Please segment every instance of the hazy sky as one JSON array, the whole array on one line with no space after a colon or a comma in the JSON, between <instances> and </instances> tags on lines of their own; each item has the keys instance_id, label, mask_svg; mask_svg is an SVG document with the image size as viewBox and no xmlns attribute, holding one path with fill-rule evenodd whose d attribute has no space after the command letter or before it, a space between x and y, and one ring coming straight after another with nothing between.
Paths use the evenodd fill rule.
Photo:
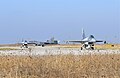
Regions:
<instances>
[{"instance_id":1,"label":"hazy sky","mask_svg":"<svg viewBox=\"0 0 120 78\"><path fill-rule=\"evenodd\" d=\"M118 0L1 0L0 3L0 43L15 43L21 41L21 39L29 39L33 40L44 41L49 38L54 36L57 39L62 40L60 41L67 40L77 40L81 39L81 29L84 28L87 36L91 34L93 34L96 38L97 39L106 40L110 42L117 40L116 42L120 41L120 1Z\"/></svg>"}]
</instances>

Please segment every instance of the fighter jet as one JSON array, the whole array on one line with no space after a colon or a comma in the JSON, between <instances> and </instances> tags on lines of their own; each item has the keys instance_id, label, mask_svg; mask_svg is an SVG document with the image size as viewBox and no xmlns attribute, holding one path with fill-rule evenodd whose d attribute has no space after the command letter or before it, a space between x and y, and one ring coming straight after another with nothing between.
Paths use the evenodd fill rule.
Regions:
<instances>
[{"instance_id":1,"label":"fighter jet","mask_svg":"<svg viewBox=\"0 0 120 78\"><path fill-rule=\"evenodd\" d=\"M54 44L58 44L59 42L58 41L54 39L54 37L51 38L51 39L44 42L36 41L29 41L28 44L35 44L36 46L40 46L44 47L46 45Z\"/></svg>"},{"instance_id":2,"label":"fighter jet","mask_svg":"<svg viewBox=\"0 0 120 78\"><path fill-rule=\"evenodd\" d=\"M95 39L93 35L91 35L87 37L85 35L84 29L82 29L82 40L71 40L67 41L67 43L71 42L76 43L81 43L82 45L81 50L85 49L90 50L94 50L94 44L98 42L103 42L105 41L97 40Z\"/></svg>"},{"instance_id":3,"label":"fighter jet","mask_svg":"<svg viewBox=\"0 0 120 78\"><path fill-rule=\"evenodd\" d=\"M28 44L27 40L24 41L23 39L21 43L21 48L28 48Z\"/></svg>"}]
</instances>

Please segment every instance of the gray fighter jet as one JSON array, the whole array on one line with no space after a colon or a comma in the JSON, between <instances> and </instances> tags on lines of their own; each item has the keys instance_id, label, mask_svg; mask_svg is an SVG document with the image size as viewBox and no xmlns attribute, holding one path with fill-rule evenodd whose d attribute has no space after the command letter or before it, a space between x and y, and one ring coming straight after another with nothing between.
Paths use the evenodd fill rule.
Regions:
<instances>
[{"instance_id":1,"label":"gray fighter jet","mask_svg":"<svg viewBox=\"0 0 120 78\"><path fill-rule=\"evenodd\" d=\"M54 39L54 37L51 38L51 39L44 42L36 41L29 41L28 44L35 44L36 46L40 46L44 47L45 45L58 44L58 41Z\"/></svg>"},{"instance_id":2,"label":"gray fighter jet","mask_svg":"<svg viewBox=\"0 0 120 78\"><path fill-rule=\"evenodd\" d=\"M70 40L66 42L69 43L69 42L76 43L81 43L82 45L81 50L85 49L90 50L94 50L94 43L101 42L105 42L101 40L96 40L93 35L91 35L87 37L85 37L85 33L83 29L82 30L82 40Z\"/></svg>"}]
</instances>

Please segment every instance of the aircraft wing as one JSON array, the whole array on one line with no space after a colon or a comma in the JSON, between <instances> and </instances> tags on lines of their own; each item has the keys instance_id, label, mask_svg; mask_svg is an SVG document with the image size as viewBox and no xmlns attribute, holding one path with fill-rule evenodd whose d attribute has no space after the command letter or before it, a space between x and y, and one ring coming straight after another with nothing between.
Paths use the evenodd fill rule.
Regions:
<instances>
[{"instance_id":1,"label":"aircraft wing","mask_svg":"<svg viewBox=\"0 0 120 78\"><path fill-rule=\"evenodd\" d=\"M87 41L77 40L68 40L70 41L65 41L68 42L79 43L83 43Z\"/></svg>"},{"instance_id":2,"label":"aircraft wing","mask_svg":"<svg viewBox=\"0 0 120 78\"><path fill-rule=\"evenodd\" d=\"M71 40L69 41L65 41L68 42L79 43L84 43L89 41L84 40L86 41L82 40L73 40L75 41ZM96 41L94 42L103 42L105 41L98 40Z\"/></svg>"},{"instance_id":3,"label":"aircraft wing","mask_svg":"<svg viewBox=\"0 0 120 78\"><path fill-rule=\"evenodd\" d=\"M102 42L104 41L98 40L95 42Z\"/></svg>"}]
</instances>

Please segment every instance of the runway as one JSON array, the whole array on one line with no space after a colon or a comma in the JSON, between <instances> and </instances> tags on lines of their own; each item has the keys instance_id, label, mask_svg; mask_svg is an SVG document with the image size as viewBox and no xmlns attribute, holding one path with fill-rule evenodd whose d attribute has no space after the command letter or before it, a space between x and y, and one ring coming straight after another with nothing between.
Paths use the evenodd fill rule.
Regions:
<instances>
[{"instance_id":1,"label":"runway","mask_svg":"<svg viewBox=\"0 0 120 78\"><path fill-rule=\"evenodd\" d=\"M51 55L65 55L69 54L78 55L86 55L101 54L120 54L120 49L113 49L115 50L109 49L104 49L90 50L82 50L79 48L69 48L59 47L51 46L53 47L49 46L44 47L38 46L30 46L29 48L25 48L15 47L0 47L0 48L4 49L2 48L6 48L3 50L0 50L0 56L36 56ZM10 48L10 50L8 49L7 48Z\"/></svg>"}]
</instances>

